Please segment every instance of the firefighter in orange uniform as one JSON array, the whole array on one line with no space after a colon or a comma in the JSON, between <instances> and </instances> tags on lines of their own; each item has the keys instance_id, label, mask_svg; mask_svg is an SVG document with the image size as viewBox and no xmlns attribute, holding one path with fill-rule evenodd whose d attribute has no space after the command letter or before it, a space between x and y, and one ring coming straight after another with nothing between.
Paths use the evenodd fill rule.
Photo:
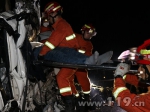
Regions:
<instances>
[{"instance_id":1,"label":"firefighter in orange uniform","mask_svg":"<svg viewBox=\"0 0 150 112\"><path fill-rule=\"evenodd\" d=\"M92 37L96 35L96 31L93 25L91 24L86 24L82 27L81 32L82 30L82 34L76 34L76 37L78 41L80 48L79 46L78 52L82 53L88 56L91 56L92 55L93 47L93 46L90 40ZM75 75L77 79L79 84L81 85L82 91L84 95L84 99L87 101L89 101L90 97L89 99L90 87L90 81L88 75L88 73L86 69L78 69L75 73ZM79 97L79 94L74 84L74 75L71 75L73 76L69 79L71 80L70 83L73 94L77 97ZM81 111L83 112L83 110ZM84 111L86 111L85 109Z\"/></svg>"},{"instance_id":2,"label":"firefighter in orange uniform","mask_svg":"<svg viewBox=\"0 0 150 112\"><path fill-rule=\"evenodd\" d=\"M52 25L52 26L54 30L51 35L50 38L48 38L41 50L40 52L40 56L46 55L45 54L49 51L54 49L54 48L58 46L64 47L75 48L73 49L78 48L77 39L76 41L75 35L70 25L60 16L62 12L62 7L56 2L51 2L47 4L45 8L45 13L47 17L48 15L48 19ZM71 89L68 83L68 78L72 75L70 74L74 74L75 70L73 69L65 68L61 68L61 69L57 75L57 81L60 91L61 95L64 96L65 110L67 112L73 112L74 110L73 99ZM66 39L67 38L69 39Z\"/></svg>"},{"instance_id":3,"label":"firefighter in orange uniform","mask_svg":"<svg viewBox=\"0 0 150 112\"><path fill-rule=\"evenodd\" d=\"M141 55L140 59L137 60L137 63L140 65L138 70L139 72L142 71L140 75L145 81L146 82L140 82L139 78L137 76L129 74L125 75L129 70L129 68L130 68L128 64L122 63L118 64L118 65L115 71L114 76L115 77L114 84L114 88L113 93L115 98L118 103L118 105L122 107L125 110L129 112L135 112L133 111L140 112L149 112L150 108L150 93L149 89L150 87L148 83L150 82L149 77L150 79L149 73L150 75L150 50L146 50L146 46L147 48L150 44L150 40L146 40L142 45L137 48L137 53L139 53ZM145 93L139 94L131 94L129 90L125 87L125 83L129 83L136 86L136 87L140 86L141 87L147 87L148 89L149 90Z\"/></svg>"},{"instance_id":4,"label":"firefighter in orange uniform","mask_svg":"<svg viewBox=\"0 0 150 112\"><path fill-rule=\"evenodd\" d=\"M85 55L78 52L77 51L78 47L79 48L78 42L74 33L70 25L70 24L61 17L62 11L62 7L56 2L51 2L47 4L45 8L45 14L47 18L48 16L48 20L50 24L53 28L52 32L50 36L46 41L42 47L34 50L34 56L36 57L38 53L38 59L44 59L58 62L67 63L65 62L71 63L70 60L74 62L72 63L83 64L96 64L95 54L89 57ZM70 85L69 79L76 71L76 69L65 68L61 68L58 74L57 75L57 81L60 91L60 93L63 97L65 105L65 111L68 112L73 112L75 107L74 105L72 91ZM98 54L97 57L98 59Z\"/></svg>"}]
</instances>

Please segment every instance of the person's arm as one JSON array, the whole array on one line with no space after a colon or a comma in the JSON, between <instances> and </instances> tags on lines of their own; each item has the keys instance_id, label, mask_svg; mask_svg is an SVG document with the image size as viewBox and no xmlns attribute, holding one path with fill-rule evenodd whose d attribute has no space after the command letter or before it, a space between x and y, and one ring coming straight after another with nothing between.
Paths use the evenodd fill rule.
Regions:
<instances>
[{"instance_id":1,"label":"person's arm","mask_svg":"<svg viewBox=\"0 0 150 112\"><path fill-rule=\"evenodd\" d=\"M90 56L92 55L93 47L92 43L90 42L89 41L86 47L86 50L85 55Z\"/></svg>"},{"instance_id":2,"label":"person's arm","mask_svg":"<svg viewBox=\"0 0 150 112\"><path fill-rule=\"evenodd\" d=\"M40 55L45 55L48 51L52 50L60 44L61 42L65 37L64 35L66 34L64 32L66 31L60 30L56 30L54 31L53 31L51 35L46 41L44 44L43 48L42 46L42 51L41 49Z\"/></svg>"},{"instance_id":3,"label":"person's arm","mask_svg":"<svg viewBox=\"0 0 150 112\"><path fill-rule=\"evenodd\" d=\"M115 71L114 76L115 80L114 78L114 84L113 95L116 101L117 101L117 105L124 109L125 110L129 112L135 112L133 111L140 112L141 112L141 109L140 109L135 106L133 106L138 99L136 98L138 98L136 94L131 94L129 90L125 87L125 81L123 79L124 74L126 74L129 70L129 65L124 63L120 63L120 65L119 63Z\"/></svg>"},{"instance_id":4,"label":"person's arm","mask_svg":"<svg viewBox=\"0 0 150 112\"><path fill-rule=\"evenodd\" d=\"M133 74L127 74L123 76L124 81L129 84L136 86L138 86L139 80L137 76Z\"/></svg>"}]
</instances>

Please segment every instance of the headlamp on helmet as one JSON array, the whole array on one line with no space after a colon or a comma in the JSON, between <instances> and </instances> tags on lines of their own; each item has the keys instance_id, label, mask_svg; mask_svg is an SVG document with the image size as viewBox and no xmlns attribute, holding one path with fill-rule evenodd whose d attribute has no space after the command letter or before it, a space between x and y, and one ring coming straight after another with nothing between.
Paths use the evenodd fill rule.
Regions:
<instances>
[{"instance_id":1,"label":"headlamp on helmet","mask_svg":"<svg viewBox=\"0 0 150 112\"><path fill-rule=\"evenodd\" d=\"M86 31L91 34L93 34L94 37L97 33L93 25L91 24L86 24L82 27L81 31Z\"/></svg>"}]
</instances>

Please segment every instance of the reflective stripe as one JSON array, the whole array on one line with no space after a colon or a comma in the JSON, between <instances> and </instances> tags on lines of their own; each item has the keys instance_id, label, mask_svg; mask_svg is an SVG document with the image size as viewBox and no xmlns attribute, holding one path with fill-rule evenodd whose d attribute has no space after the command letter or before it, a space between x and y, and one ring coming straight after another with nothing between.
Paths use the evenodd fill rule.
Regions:
<instances>
[{"instance_id":1,"label":"reflective stripe","mask_svg":"<svg viewBox=\"0 0 150 112\"><path fill-rule=\"evenodd\" d=\"M127 75L124 75L123 78L125 80Z\"/></svg>"},{"instance_id":2,"label":"reflective stripe","mask_svg":"<svg viewBox=\"0 0 150 112\"><path fill-rule=\"evenodd\" d=\"M54 8L53 11L54 11L60 8L62 6L58 6Z\"/></svg>"},{"instance_id":3,"label":"reflective stripe","mask_svg":"<svg viewBox=\"0 0 150 112\"><path fill-rule=\"evenodd\" d=\"M117 97L122 91L127 90L127 88L125 87L118 87L113 94L116 99Z\"/></svg>"},{"instance_id":4,"label":"reflective stripe","mask_svg":"<svg viewBox=\"0 0 150 112\"><path fill-rule=\"evenodd\" d=\"M76 97L80 97L79 96L78 92L77 94L75 94Z\"/></svg>"},{"instance_id":5,"label":"reflective stripe","mask_svg":"<svg viewBox=\"0 0 150 112\"><path fill-rule=\"evenodd\" d=\"M140 54L150 54L150 50L142 49L141 51L140 49Z\"/></svg>"},{"instance_id":6,"label":"reflective stripe","mask_svg":"<svg viewBox=\"0 0 150 112\"><path fill-rule=\"evenodd\" d=\"M89 33L93 33L94 30L90 29L89 32Z\"/></svg>"},{"instance_id":7,"label":"reflective stripe","mask_svg":"<svg viewBox=\"0 0 150 112\"><path fill-rule=\"evenodd\" d=\"M89 91L83 91L84 94L89 94L91 92Z\"/></svg>"},{"instance_id":8,"label":"reflective stripe","mask_svg":"<svg viewBox=\"0 0 150 112\"><path fill-rule=\"evenodd\" d=\"M83 50L78 49L80 50L77 51L84 54L86 52Z\"/></svg>"},{"instance_id":9,"label":"reflective stripe","mask_svg":"<svg viewBox=\"0 0 150 112\"><path fill-rule=\"evenodd\" d=\"M71 92L71 87L64 87L66 88L61 88L60 91L60 93Z\"/></svg>"},{"instance_id":10,"label":"reflective stripe","mask_svg":"<svg viewBox=\"0 0 150 112\"><path fill-rule=\"evenodd\" d=\"M67 37L66 38L67 41L74 39L76 37L75 34L73 34Z\"/></svg>"},{"instance_id":11,"label":"reflective stripe","mask_svg":"<svg viewBox=\"0 0 150 112\"><path fill-rule=\"evenodd\" d=\"M92 28L86 24L85 23L85 27L90 28Z\"/></svg>"},{"instance_id":12,"label":"reflective stripe","mask_svg":"<svg viewBox=\"0 0 150 112\"><path fill-rule=\"evenodd\" d=\"M55 4L53 4L53 3L49 5L45 10L46 11Z\"/></svg>"},{"instance_id":13,"label":"reflective stripe","mask_svg":"<svg viewBox=\"0 0 150 112\"><path fill-rule=\"evenodd\" d=\"M45 45L51 49L54 49L56 47L54 45L47 41L46 40Z\"/></svg>"}]
</instances>

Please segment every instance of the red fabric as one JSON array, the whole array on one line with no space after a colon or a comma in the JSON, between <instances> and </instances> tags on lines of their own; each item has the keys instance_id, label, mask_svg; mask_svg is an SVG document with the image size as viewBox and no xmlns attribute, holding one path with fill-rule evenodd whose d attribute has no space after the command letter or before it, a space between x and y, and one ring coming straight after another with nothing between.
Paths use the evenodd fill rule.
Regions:
<instances>
[{"instance_id":1,"label":"red fabric","mask_svg":"<svg viewBox=\"0 0 150 112\"><path fill-rule=\"evenodd\" d=\"M146 47L150 46L150 39L149 39L145 41L144 42L144 43L137 48L137 51L139 54L141 49L146 49Z\"/></svg>"},{"instance_id":2,"label":"red fabric","mask_svg":"<svg viewBox=\"0 0 150 112\"><path fill-rule=\"evenodd\" d=\"M82 90L86 92L86 91L90 91L90 81L88 77L88 72L86 70L82 69L78 69L75 74L76 78L77 78L78 82L80 85L82 89ZM92 55L93 46L90 40L88 41L89 40L84 40L81 34L76 34L76 37L78 42L79 48L80 50L84 50L85 51L85 55L90 56ZM74 84L74 77L73 75L70 79L70 82L72 90L73 93L76 94L78 93Z\"/></svg>"},{"instance_id":3,"label":"red fabric","mask_svg":"<svg viewBox=\"0 0 150 112\"><path fill-rule=\"evenodd\" d=\"M81 34L76 34L76 37L79 45L79 49L80 49L85 51L85 55L90 56L92 55L93 46L90 40L88 41L89 40L84 40Z\"/></svg>"},{"instance_id":4,"label":"red fabric","mask_svg":"<svg viewBox=\"0 0 150 112\"><path fill-rule=\"evenodd\" d=\"M127 74L125 80L125 82L135 86L138 86L139 80L137 76L135 75L130 74L132 75L128 74Z\"/></svg>"},{"instance_id":5,"label":"red fabric","mask_svg":"<svg viewBox=\"0 0 150 112\"><path fill-rule=\"evenodd\" d=\"M65 68L61 68L58 74L57 75L57 81L59 89L67 87L71 87L70 84L70 77L72 77L76 71L76 69ZM72 91L68 92L67 92L60 94L63 96L72 95Z\"/></svg>"},{"instance_id":6,"label":"red fabric","mask_svg":"<svg viewBox=\"0 0 150 112\"><path fill-rule=\"evenodd\" d=\"M47 31L51 31L52 29L50 27L46 27L42 26L40 28L40 33L42 33Z\"/></svg>"},{"instance_id":7,"label":"red fabric","mask_svg":"<svg viewBox=\"0 0 150 112\"><path fill-rule=\"evenodd\" d=\"M144 43L137 48L137 53L140 53L141 48L142 49L146 49L149 45L150 47L150 39L149 39L145 41L144 42ZM149 59L144 59L140 60L137 60L137 63L140 64L147 64L145 65L149 64L150 64L150 63Z\"/></svg>"},{"instance_id":8,"label":"red fabric","mask_svg":"<svg viewBox=\"0 0 150 112\"><path fill-rule=\"evenodd\" d=\"M148 93L141 95L131 94L129 90L127 90L129 89L125 90L119 93L116 99L116 102L117 100L119 106L128 112L149 112L150 110L150 93ZM125 87L125 83L123 79L121 78L116 78L114 82L114 88L113 92L115 92L115 90L119 87Z\"/></svg>"},{"instance_id":9,"label":"red fabric","mask_svg":"<svg viewBox=\"0 0 150 112\"><path fill-rule=\"evenodd\" d=\"M70 24L67 23L64 19L60 18L58 18L60 19L56 21L53 25L54 30L51 35L50 38L47 39L47 41L48 41L54 45L55 47L57 46L62 47L77 48L79 47L77 41L77 39L75 38L71 40L67 41L66 38L66 37L71 35L74 34L74 33L70 25ZM40 53L41 55L45 55L47 52L51 50L50 48L45 45L42 47L42 49Z\"/></svg>"},{"instance_id":10,"label":"red fabric","mask_svg":"<svg viewBox=\"0 0 150 112\"><path fill-rule=\"evenodd\" d=\"M77 77L78 83L79 83L81 87L84 92L90 91L90 81L88 77L88 72L84 69L78 69L75 73L76 79ZM70 76L70 86L71 84L72 93L77 94L78 93L74 84L74 76L73 74L71 78Z\"/></svg>"},{"instance_id":11,"label":"red fabric","mask_svg":"<svg viewBox=\"0 0 150 112\"><path fill-rule=\"evenodd\" d=\"M150 61L148 60L137 60L136 62L139 64L143 64L148 65L150 64Z\"/></svg>"}]
</instances>

